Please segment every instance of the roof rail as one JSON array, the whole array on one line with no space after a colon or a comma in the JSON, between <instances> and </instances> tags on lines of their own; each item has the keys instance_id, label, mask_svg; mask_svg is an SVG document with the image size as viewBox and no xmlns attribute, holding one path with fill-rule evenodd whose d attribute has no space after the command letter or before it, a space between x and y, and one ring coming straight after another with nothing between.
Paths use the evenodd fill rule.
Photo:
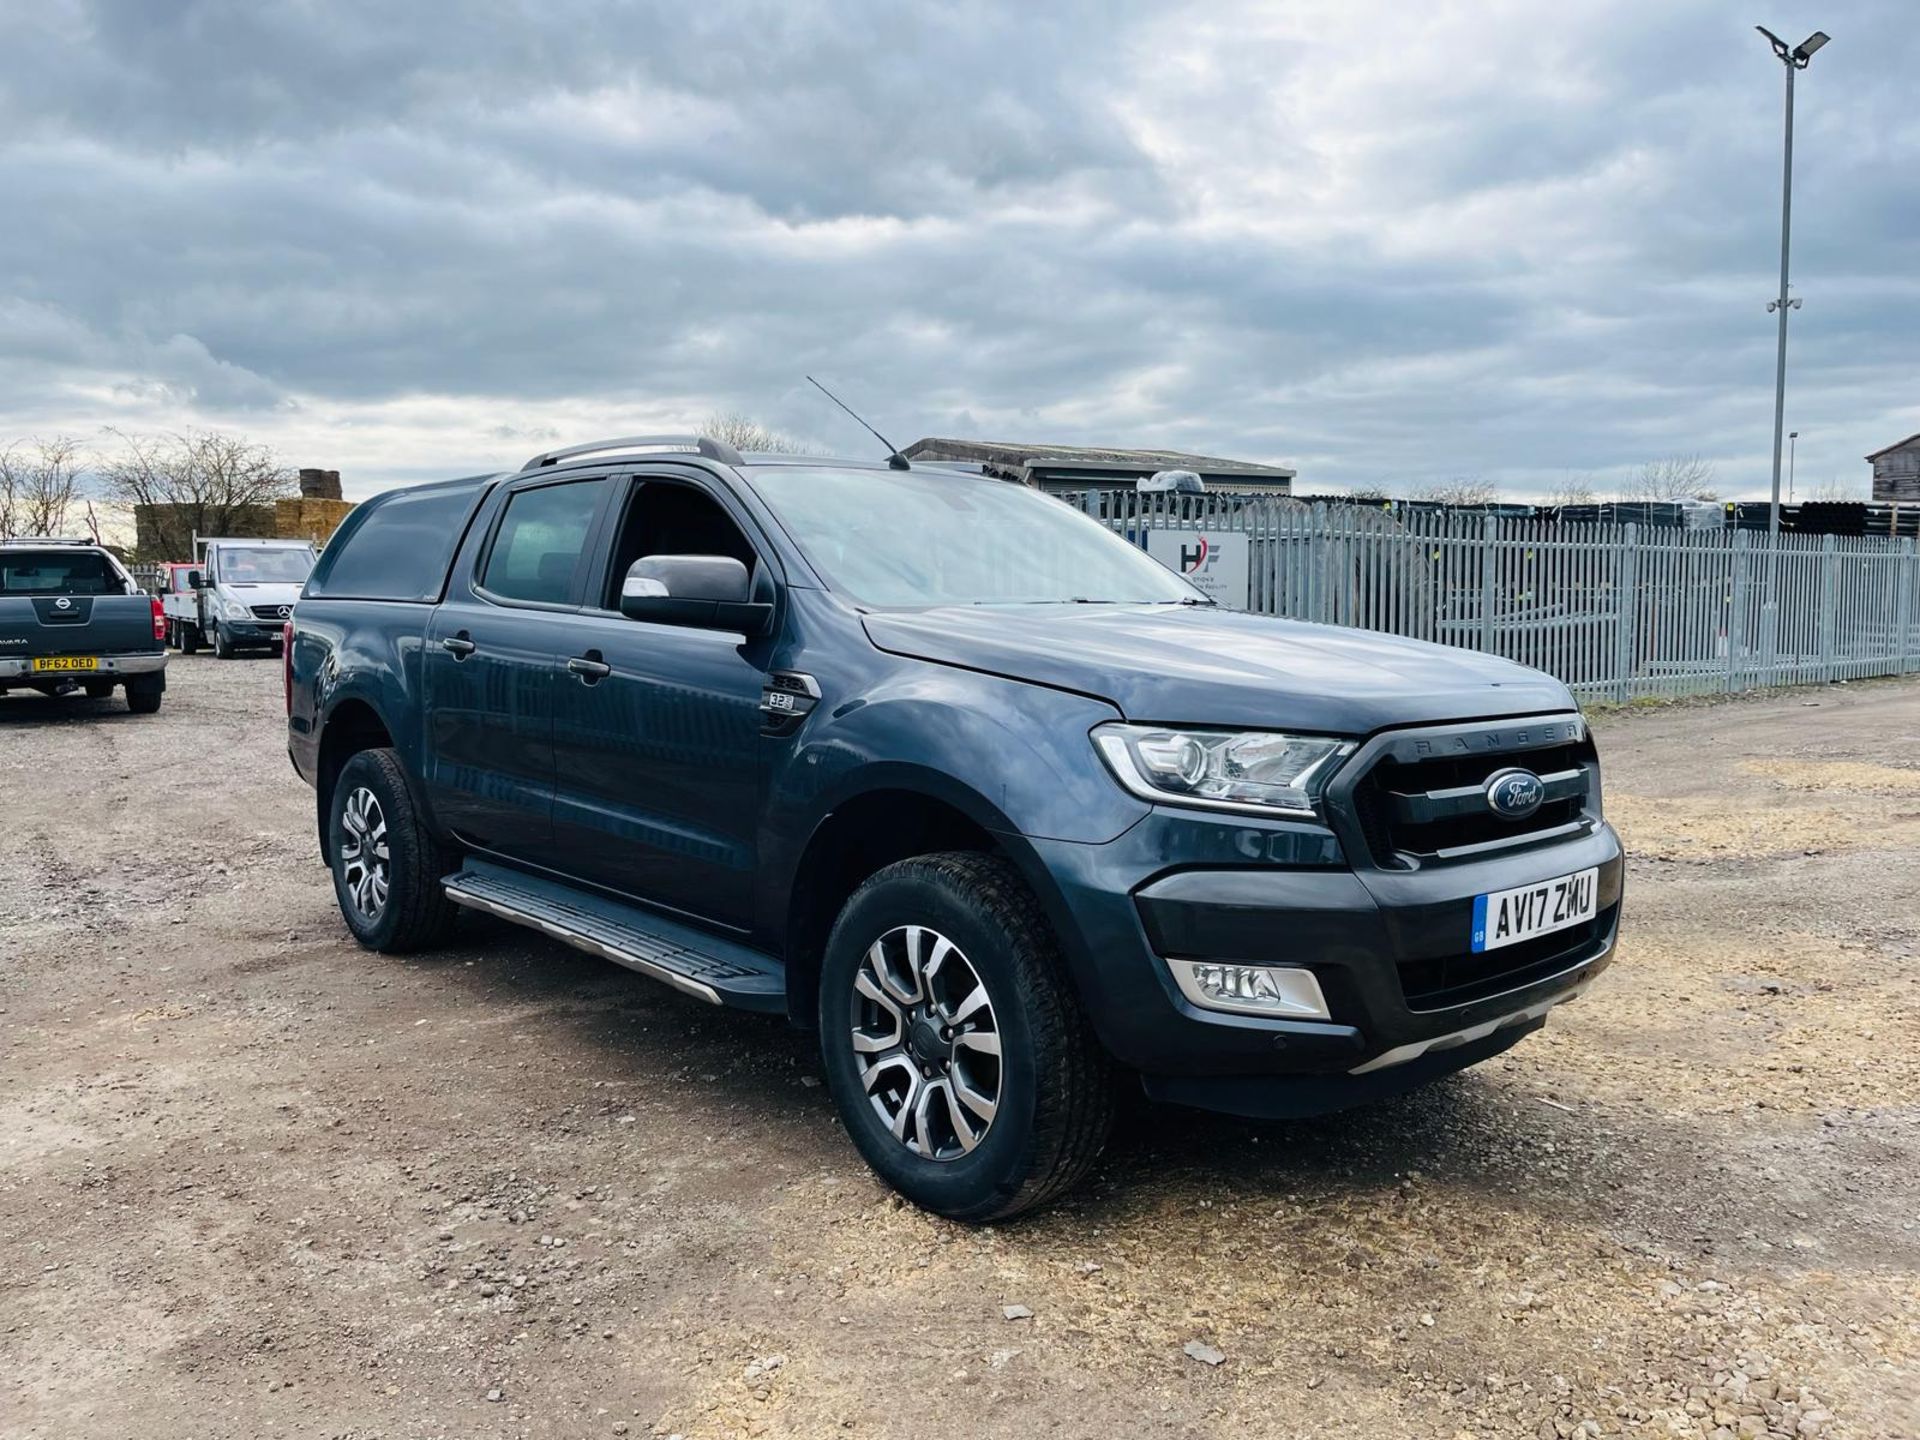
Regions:
<instances>
[{"instance_id":1,"label":"roof rail","mask_svg":"<svg viewBox=\"0 0 1920 1440\"><path fill-rule=\"evenodd\" d=\"M85 537L15 536L0 536L0 544L42 547L51 546L82 546L98 548L98 541Z\"/></svg>"},{"instance_id":2,"label":"roof rail","mask_svg":"<svg viewBox=\"0 0 1920 1440\"><path fill-rule=\"evenodd\" d=\"M535 455L522 466L522 472L548 467L584 455L597 452L634 449L650 449L668 452L693 453L733 466L742 465L742 457L734 447L704 436L684 435L648 435L621 437L558 449Z\"/></svg>"}]
</instances>

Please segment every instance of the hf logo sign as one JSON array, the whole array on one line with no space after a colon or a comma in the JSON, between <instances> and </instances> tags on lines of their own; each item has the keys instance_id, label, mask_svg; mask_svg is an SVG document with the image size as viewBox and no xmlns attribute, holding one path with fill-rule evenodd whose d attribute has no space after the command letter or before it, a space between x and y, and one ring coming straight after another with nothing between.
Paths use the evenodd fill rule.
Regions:
<instances>
[{"instance_id":1,"label":"hf logo sign","mask_svg":"<svg viewBox=\"0 0 1920 1440\"><path fill-rule=\"evenodd\" d=\"M1249 537L1244 533L1173 530L1147 530L1146 548L1149 555L1191 582L1203 593L1220 604L1237 610L1249 607Z\"/></svg>"}]
</instances>

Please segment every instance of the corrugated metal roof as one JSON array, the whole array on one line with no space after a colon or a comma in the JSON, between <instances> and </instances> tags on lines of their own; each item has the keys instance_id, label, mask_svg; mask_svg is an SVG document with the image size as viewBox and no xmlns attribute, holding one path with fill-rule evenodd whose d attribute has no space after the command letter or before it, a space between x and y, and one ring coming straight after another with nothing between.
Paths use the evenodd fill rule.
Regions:
<instances>
[{"instance_id":1,"label":"corrugated metal roof","mask_svg":"<svg viewBox=\"0 0 1920 1440\"><path fill-rule=\"evenodd\" d=\"M1911 446L1920 441L1920 434L1916 434L1863 457L1868 461L1873 461L1885 455Z\"/></svg>"},{"instance_id":2,"label":"corrugated metal roof","mask_svg":"<svg viewBox=\"0 0 1920 1440\"><path fill-rule=\"evenodd\" d=\"M1132 449L969 440L929 436L913 443L902 452L910 459L963 461L1010 469L1129 468L1149 472L1166 469L1187 469L1202 474L1292 481L1297 472L1287 467L1168 450Z\"/></svg>"}]
</instances>

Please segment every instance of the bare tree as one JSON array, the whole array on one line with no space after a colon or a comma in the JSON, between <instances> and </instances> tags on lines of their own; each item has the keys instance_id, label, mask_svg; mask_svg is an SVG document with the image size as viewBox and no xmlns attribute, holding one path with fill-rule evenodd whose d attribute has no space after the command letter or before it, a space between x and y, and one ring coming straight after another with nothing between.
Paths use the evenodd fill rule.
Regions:
<instances>
[{"instance_id":1,"label":"bare tree","mask_svg":"<svg viewBox=\"0 0 1920 1440\"><path fill-rule=\"evenodd\" d=\"M1714 485L1715 468L1712 462L1693 454L1648 461L1621 490L1620 499L1627 501L1652 502L1694 500L1715 501L1720 498Z\"/></svg>"},{"instance_id":2,"label":"bare tree","mask_svg":"<svg viewBox=\"0 0 1920 1440\"><path fill-rule=\"evenodd\" d=\"M154 543L162 558L190 555L193 534L224 534L240 527L248 511L294 493L295 475L269 448L238 436L215 432L189 431L153 437L132 436L113 431L122 448L104 462L99 473L109 496L133 507L157 507L150 512Z\"/></svg>"},{"instance_id":3,"label":"bare tree","mask_svg":"<svg viewBox=\"0 0 1920 1440\"><path fill-rule=\"evenodd\" d=\"M1830 477L1827 481L1815 487L1809 499L1824 503L1858 503L1867 498L1860 494L1860 484L1851 484L1836 477Z\"/></svg>"},{"instance_id":4,"label":"bare tree","mask_svg":"<svg viewBox=\"0 0 1920 1440\"><path fill-rule=\"evenodd\" d=\"M1414 499L1457 506L1484 506L1496 501L1498 491L1494 484L1477 478L1463 476L1422 486L1414 492Z\"/></svg>"},{"instance_id":5,"label":"bare tree","mask_svg":"<svg viewBox=\"0 0 1920 1440\"><path fill-rule=\"evenodd\" d=\"M0 451L0 535L45 536L64 534L79 491L79 480L88 460L80 445L69 437L56 437L15 442Z\"/></svg>"},{"instance_id":6,"label":"bare tree","mask_svg":"<svg viewBox=\"0 0 1920 1440\"><path fill-rule=\"evenodd\" d=\"M1567 476L1547 492L1546 503L1556 506L1591 505L1598 502L1598 492L1590 475Z\"/></svg>"},{"instance_id":7,"label":"bare tree","mask_svg":"<svg viewBox=\"0 0 1920 1440\"><path fill-rule=\"evenodd\" d=\"M752 451L805 455L819 453L816 447L784 433L768 428L741 412L723 411L711 414L699 425L699 433L743 452Z\"/></svg>"},{"instance_id":8,"label":"bare tree","mask_svg":"<svg viewBox=\"0 0 1920 1440\"><path fill-rule=\"evenodd\" d=\"M1347 499L1356 502L1384 502L1390 498L1385 488L1377 483L1368 484L1352 487L1347 491Z\"/></svg>"}]
</instances>

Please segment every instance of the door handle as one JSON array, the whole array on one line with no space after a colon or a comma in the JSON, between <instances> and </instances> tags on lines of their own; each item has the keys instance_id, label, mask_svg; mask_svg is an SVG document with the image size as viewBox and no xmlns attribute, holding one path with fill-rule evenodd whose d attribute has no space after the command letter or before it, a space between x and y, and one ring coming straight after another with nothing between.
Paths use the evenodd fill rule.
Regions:
<instances>
[{"instance_id":1,"label":"door handle","mask_svg":"<svg viewBox=\"0 0 1920 1440\"><path fill-rule=\"evenodd\" d=\"M477 647L475 643L462 635L442 639L441 644L443 648L454 656L456 660L462 660L474 653Z\"/></svg>"},{"instance_id":2,"label":"door handle","mask_svg":"<svg viewBox=\"0 0 1920 1440\"><path fill-rule=\"evenodd\" d=\"M566 668L587 683L592 683L611 674L613 668L605 662L585 657L571 657L566 662Z\"/></svg>"}]
</instances>

